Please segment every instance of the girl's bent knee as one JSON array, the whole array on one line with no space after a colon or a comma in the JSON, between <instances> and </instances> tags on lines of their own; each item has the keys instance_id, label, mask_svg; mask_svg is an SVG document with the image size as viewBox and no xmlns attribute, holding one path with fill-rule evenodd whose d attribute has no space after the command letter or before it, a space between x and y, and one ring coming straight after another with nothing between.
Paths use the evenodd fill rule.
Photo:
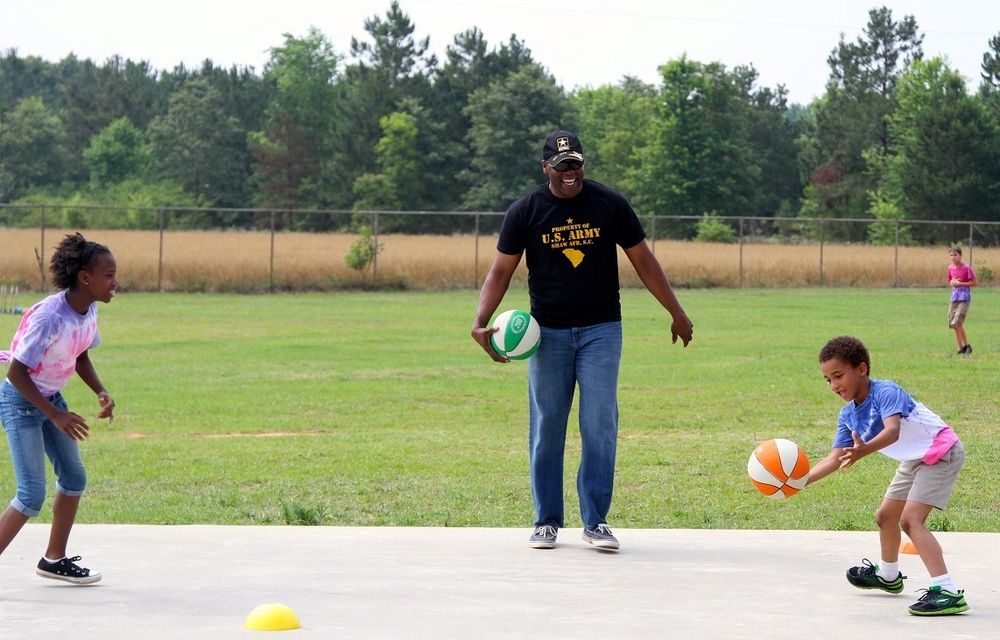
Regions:
<instances>
[{"instance_id":1,"label":"girl's bent knee","mask_svg":"<svg viewBox=\"0 0 1000 640\"><path fill-rule=\"evenodd\" d=\"M56 491L70 497L78 497L83 495L86 485L86 478L84 475L81 481L70 484L71 489L63 485L61 481L56 485Z\"/></svg>"}]
</instances>

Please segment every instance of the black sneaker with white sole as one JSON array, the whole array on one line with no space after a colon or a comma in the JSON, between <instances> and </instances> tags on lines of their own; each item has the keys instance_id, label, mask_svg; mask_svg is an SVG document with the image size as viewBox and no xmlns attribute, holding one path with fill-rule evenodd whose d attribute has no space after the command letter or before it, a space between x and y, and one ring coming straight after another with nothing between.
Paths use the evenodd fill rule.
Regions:
<instances>
[{"instance_id":1,"label":"black sneaker with white sole","mask_svg":"<svg viewBox=\"0 0 1000 640\"><path fill-rule=\"evenodd\" d=\"M535 527L533 533L529 539L529 544L532 548L547 549L556 547L557 529L554 525L540 525Z\"/></svg>"},{"instance_id":2,"label":"black sneaker with white sole","mask_svg":"<svg viewBox=\"0 0 1000 640\"><path fill-rule=\"evenodd\" d=\"M848 569L846 575L848 582L859 589L879 589L892 594L898 594L902 592L904 588L904 579L907 579L900 572L894 580L888 581L878 575L878 565L871 563L866 557L860 566L855 566Z\"/></svg>"},{"instance_id":3,"label":"black sneaker with white sole","mask_svg":"<svg viewBox=\"0 0 1000 640\"><path fill-rule=\"evenodd\" d=\"M612 550L617 550L620 546L618 541L613 534L609 526L605 523L601 523L591 528L584 527L582 534L583 540L598 548Z\"/></svg>"},{"instance_id":4,"label":"black sneaker with white sole","mask_svg":"<svg viewBox=\"0 0 1000 640\"><path fill-rule=\"evenodd\" d=\"M969 607L964 597L964 590L959 590L953 593L935 585L920 591L925 591L916 604L909 607L909 613L920 616L933 616L957 614L967 611Z\"/></svg>"},{"instance_id":5,"label":"black sneaker with white sole","mask_svg":"<svg viewBox=\"0 0 1000 640\"><path fill-rule=\"evenodd\" d=\"M44 578L63 581L75 584L90 584L100 581L102 577L100 573L80 566L74 563L82 559L79 555L71 558L64 558L57 562L51 563L42 558L37 565L36 574Z\"/></svg>"}]
</instances>

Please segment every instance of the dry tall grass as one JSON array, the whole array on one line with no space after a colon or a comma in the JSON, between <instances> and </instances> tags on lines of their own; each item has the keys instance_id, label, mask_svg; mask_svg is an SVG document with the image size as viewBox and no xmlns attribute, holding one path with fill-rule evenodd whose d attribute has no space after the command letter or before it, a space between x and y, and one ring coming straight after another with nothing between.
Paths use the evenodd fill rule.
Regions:
<instances>
[{"instance_id":1,"label":"dry tall grass","mask_svg":"<svg viewBox=\"0 0 1000 640\"><path fill-rule=\"evenodd\" d=\"M888 247L857 245L814 244L806 245L752 244L718 244L657 241L653 249L670 278L683 285L697 286L750 287L843 286L878 287L945 286L947 269L949 262L948 247ZM975 248L972 254L973 268L988 278L1000 263L1000 249Z\"/></svg>"},{"instance_id":2,"label":"dry tall grass","mask_svg":"<svg viewBox=\"0 0 1000 640\"><path fill-rule=\"evenodd\" d=\"M472 288L480 286L494 256L496 236L380 235L377 262L358 272L346 266L345 257L359 237L349 234L278 232L272 238L270 232L210 231L168 231L162 235L155 231L94 230L86 233L88 238L108 245L117 257L122 288L129 290L199 291L244 291L329 289L378 285L414 289ZM896 286L944 286L948 261L947 247L877 247L858 245L711 244L659 240L652 247L675 286L705 287ZM0 281L38 290L42 288L42 270L64 232L0 229ZM971 262L986 284L1000 264L1000 249L975 248ZM620 276L624 286L641 286L627 259L621 254ZM523 263L514 284L522 287L526 275Z\"/></svg>"}]
</instances>

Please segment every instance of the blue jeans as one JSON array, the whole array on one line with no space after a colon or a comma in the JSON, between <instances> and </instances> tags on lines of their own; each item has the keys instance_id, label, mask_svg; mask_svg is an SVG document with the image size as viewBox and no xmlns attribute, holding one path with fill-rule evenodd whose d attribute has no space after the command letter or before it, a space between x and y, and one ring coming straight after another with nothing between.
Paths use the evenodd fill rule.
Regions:
<instances>
[{"instance_id":1,"label":"blue jeans","mask_svg":"<svg viewBox=\"0 0 1000 640\"><path fill-rule=\"evenodd\" d=\"M31 517L39 515L46 493L46 477L45 456L51 460L57 480L56 490L68 496L81 496L86 486L86 472L80 456L78 443L61 431L36 407L22 396L12 384L5 380L0 385L0 414L9 445L17 484L17 494L10 505L25 516ZM61 394L57 393L48 399L58 408L67 411L67 405Z\"/></svg>"},{"instance_id":2,"label":"blue jeans","mask_svg":"<svg viewBox=\"0 0 1000 640\"><path fill-rule=\"evenodd\" d=\"M622 327L620 321L567 329L541 328L540 348L529 360L529 456L532 492L536 515L535 525L564 526L563 472L567 425L576 386L580 388L579 423L582 445L581 460L577 475L577 488L583 525L592 527L605 522L612 501L616 454L618 422L617 388L622 346Z\"/></svg>"}]
</instances>

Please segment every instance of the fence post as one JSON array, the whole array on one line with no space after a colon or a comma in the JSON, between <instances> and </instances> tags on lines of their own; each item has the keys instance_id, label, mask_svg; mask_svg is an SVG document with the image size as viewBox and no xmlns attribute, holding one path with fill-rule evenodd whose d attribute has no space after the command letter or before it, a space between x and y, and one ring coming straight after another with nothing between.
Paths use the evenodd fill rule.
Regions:
<instances>
[{"instance_id":1,"label":"fence post","mask_svg":"<svg viewBox=\"0 0 1000 640\"><path fill-rule=\"evenodd\" d=\"M45 273L45 269L44 265L45 261L45 207L42 205L40 213L40 252L38 256L39 260L40 278L40 291L46 291Z\"/></svg>"},{"instance_id":2,"label":"fence post","mask_svg":"<svg viewBox=\"0 0 1000 640\"><path fill-rule=\"evenodd\" d=\"M474 275L473 288L479 288L478 275L479 244L480 236L480 215L477 211L474 218Z\"/></svg>"},{"instance_id":3,"label":"fence post","mask_svg":"<svg viewBox=\"0 0 1000 640\"><path fill-rule=\"evenodd\" d=\"M819 282L820 286L824 286L824 236L825 228L823 219L820 220L820 243L819 266Z\"/></svg>"},{"instance_id":4,"label":"fence post","mask_svg":"<svg viewBox=\"0 0 1000 640\"><path fill-rule=\"evenodd\" d=\"M898 288L899 286L898 264L899 256L899 220L895 220L894 239L894 245L895 249L894 260L894 288Z\"/></svg>"},{"instance_id":5,"label":"fence post","mask_svg":"<svg viewBox=\"0 0 1000 640\"><path fill-rule=\"evenodd\" d=\"M743 289L744 283L744 265L743 261L744 241L744 218L739 218L739 263L738 267L739 275L739 287Z\"/></svg>"},{"instance_id":6,"label":"fence post","mask_svg":"<svg viewBox=\"0 0 1000 640\"><path fill-rule=\"evenodd\" d=\"M270 213L270 257L269 278L268 291L273 294L274 291L274 273L275 251L275 211L272 209Z\"/></svg>"},{"instance_id":7,"label":"fence post","mask_svg":"<svg viewBox=\"0 0 1000 640\"><path fill-rule=\"evenodd\" d=\"M157 291L162 292L163 257L165 218L164 210L161 207L159 211L159 238L158 261L157 286Z\"/></svg>"},{"instance_id":8,"label":"fence post","mask_svg":"<svg viewBox=\"0 0 1000 640\"><path fill-rule=\"evenodd\" d=\"M373 288L377 287L378 278L377 273L378 265L379 243L378 235L379 233L379 229L378 224L379 220L378 211L373 212Z\"/></svg>"}]
</instances>

